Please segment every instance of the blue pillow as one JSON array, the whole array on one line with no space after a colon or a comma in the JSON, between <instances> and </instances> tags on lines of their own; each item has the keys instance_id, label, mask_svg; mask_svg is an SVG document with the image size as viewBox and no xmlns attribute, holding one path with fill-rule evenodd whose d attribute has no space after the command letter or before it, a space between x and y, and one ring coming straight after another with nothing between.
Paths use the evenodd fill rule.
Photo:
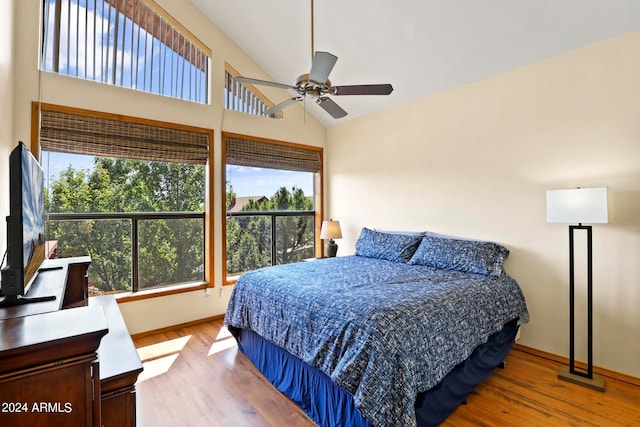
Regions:
<instances>
[{"instance_id":1,"label":"blue pillow","mask_svg":"<svg viewBox=\"0 0 640 427\"><path fill-rule=\"evenodd\" d=\"M394 262L401 262L405 263L410 260L421 240L422 236L418 235L410 235L386 233L363 228L355 246L356 250L356 255L365 257L383 259Z\"/></svg>"},{"instance_id":2,"label":"blue pillow","mask_svg":"<svg viewBox=\"0 0 640 427\"><path fill-rule=\"evenodd\" d=\"M462 239L428 233L423 237L421 243L407 264L422 265L436 268L494 276L501 276L504 272L503 264L509 253L508 249L496 243L484 241Z\"/></svg>"}]
</instances>

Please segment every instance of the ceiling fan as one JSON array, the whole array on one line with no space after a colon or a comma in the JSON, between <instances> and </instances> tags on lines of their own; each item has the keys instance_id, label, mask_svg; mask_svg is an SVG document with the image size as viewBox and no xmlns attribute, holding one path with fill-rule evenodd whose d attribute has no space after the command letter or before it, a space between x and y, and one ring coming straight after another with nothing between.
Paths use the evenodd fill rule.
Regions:
<instances>
[{"instance_id":1,"label":"ceiling fan","mask_svg":"<svg viewBox=\"0 0 640 427\"><path fill-rule=\"evenodd\" d=\"M337 61L338 57L328 52L314 52L314 31L313 0L311 0L311 41L312 63L310 72L299 76L294 85L285 84L239 76L235 77L234 80L245 83L268 86L290 90L296 92L295 96L269 108L264 112L270 115L278 112L291 105L304 100L308 96L312 97L319 106L336 119L344 117L349 114L328 96L367 95L389 95L393 90L392 84L377 84L333 86L328 77Z\"/></svg>"}]
</instances>

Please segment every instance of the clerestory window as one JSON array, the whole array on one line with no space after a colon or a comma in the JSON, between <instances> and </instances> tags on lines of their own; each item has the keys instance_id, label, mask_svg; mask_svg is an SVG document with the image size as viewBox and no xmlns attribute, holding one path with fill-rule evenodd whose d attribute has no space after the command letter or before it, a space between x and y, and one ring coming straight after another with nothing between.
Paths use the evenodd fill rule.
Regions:
<instances>
[{"instance_id":1,"label":"clerestory window","mask_svg":"<svg viewBox=\"0 0 640 427\"><path fill-rule=\"evenodd\" d=\"M225 63L225 91L224 108L231 110L259 116L281 119L284 117L282 110L272 114L267 113L267 110L275 104L253 85L242 83L233 78L240 76L239 72L230 65Z\"/></svg>"},{"instance_id":2,"label":"clerestory window","mask_svg":"<svg viewBox=\"0 0 640 427\"><path fill-rule=\"evenodd\" d=\"M207 103L209 59L212 51L152 0L43 0L42 69L52 72L201 103Z\"/></svg>"}]
</instances>

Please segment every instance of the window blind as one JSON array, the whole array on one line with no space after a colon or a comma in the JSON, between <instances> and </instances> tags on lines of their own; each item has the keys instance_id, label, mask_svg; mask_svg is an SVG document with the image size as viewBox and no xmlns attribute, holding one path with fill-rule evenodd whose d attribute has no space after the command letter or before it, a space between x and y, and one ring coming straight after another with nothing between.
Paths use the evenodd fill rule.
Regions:
<instances>
[{"instance_id":1,"label":"window blind","mask_svg":"<svg viewBox=\"0 0 640 427\"><path fill-rule=\"evenodd\" d=\"M248 139L243 137L225 136L226 163L234 165L258 167L287 170L310 172L317 173L321 171L322 165L322 157L320 148L308 147L297 145Z\"/></svg>"},{"instance_id":2,"label":"window blind","mask_svg":"<svg viewBox=\"0 0 640 427\"><path fill-rule=\"evenodd\" d=\"M95 115L43 108L40 113L40 145L42 150L65 152L69 153L143 160L197 164L206 164L209 156L210 133L206 130L198 131L184 128L180 126L172 127L168 124L155 123L121 116L108 117L102 114Z\"/></svg>"}]
</instances>

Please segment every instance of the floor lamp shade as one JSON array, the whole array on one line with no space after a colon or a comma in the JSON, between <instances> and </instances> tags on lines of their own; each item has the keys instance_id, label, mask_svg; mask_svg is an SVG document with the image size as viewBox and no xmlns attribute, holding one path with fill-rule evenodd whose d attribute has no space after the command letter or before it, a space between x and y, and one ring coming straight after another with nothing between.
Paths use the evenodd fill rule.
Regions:
<instances>
[{"instance_id":1,"label":"floor lamp shade","mask_svg":"<svg viewBox=\"0 0 640 427\"><path fill-rule=\"evenodd\" d=\"M547 222L552 223L586 223L590 224L605 223L609 223L609 214L610 204L608 200L608 190L605 186L601 188L585 188L550 190L547 191Z\"/></svg>"},{"instance_id":2,"label":"floor lamp shade","mask_svg":"<svg viewBox=\"0 0 640 427\"><path fill-rule=\"evenodd\" d=\"M558 378L567 381L600 391L604 391L604 378L593 373L593 318L592 229L592 225L581 225L585 223L591 224L608 223L610 219L609 212L610 207L607 188L577 188L579 189L551 190L547 191L547 222L578 224L569 226L569 331L570 338L569 359L569 367L563 366L558 373ZM574 235L576 230L587 232L587 256L586 260L587 280L587 370L575 368L575 264Z\"/></svg>"}]
</instances>

